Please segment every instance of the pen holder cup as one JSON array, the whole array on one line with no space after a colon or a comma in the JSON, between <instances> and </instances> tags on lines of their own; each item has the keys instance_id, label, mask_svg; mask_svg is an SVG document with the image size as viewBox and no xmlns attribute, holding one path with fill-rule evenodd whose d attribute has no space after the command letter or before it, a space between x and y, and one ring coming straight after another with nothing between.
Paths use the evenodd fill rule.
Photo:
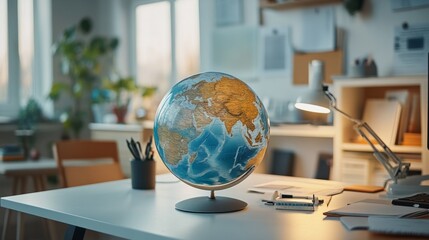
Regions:
<instances>
[{"instance_id":1,"label":"pen holder cup","mask_svg":"<svg viewBox=\"0 0 429 240\"><path fill-rule=\"evenodd\" d=\"M156 162L152 160L143 160L145 161L133 159L131 161L131 180L132 188L135 189L140 189L144 190L151 189L155 189L155 184L156 166Z\"/></svg>"}]
</instances>

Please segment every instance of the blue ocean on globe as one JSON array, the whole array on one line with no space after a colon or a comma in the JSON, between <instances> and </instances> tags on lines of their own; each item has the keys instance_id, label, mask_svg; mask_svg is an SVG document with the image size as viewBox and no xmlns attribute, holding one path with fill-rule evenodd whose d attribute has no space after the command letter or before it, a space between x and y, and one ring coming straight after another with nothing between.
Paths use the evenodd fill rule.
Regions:
<instances>
[{"instance_id":1,"label":"blue ocean on globe","mask_svg":"<svg viewBox=\"0 0 429 240\"><path fill-rule=\"evenodd\" d=\"M204 189L219 188L229 185L259 165L263 158L268 145L269 133L269 123L266 111L260 100L250 87L240 80L228 74L213 72L208 72L189 77L174 85L164 98L158 108L154 124L154 138L156 147L163 162L174 175L186 183Z\"/></svg>"}]
</instances>

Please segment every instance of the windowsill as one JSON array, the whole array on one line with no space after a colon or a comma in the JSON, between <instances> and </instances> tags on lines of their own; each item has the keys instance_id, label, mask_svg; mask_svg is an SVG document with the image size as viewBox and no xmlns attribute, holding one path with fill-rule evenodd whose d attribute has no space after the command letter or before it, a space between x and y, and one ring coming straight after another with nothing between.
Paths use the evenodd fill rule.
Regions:
<instances>
[{"instance_id":1,"label":"windowsill","mask_svg":"<svg viewBox=\"0 0 429 240\"><path fill-rule=\"evenodd\" d=\"M10 117L0 116L0 125L3 124L7 124L13 122L14 119Z\"/></svg>"},{"instance_id":2,"label":"windowsill","mask_svg":"<svg viewBox=\"0 0 429 240\"><path fill-rule=\"evenodd\" d=\"M38 123L34 125L34 130L46 131L59 130L61 127L62 129L62 124L60 122L50 120L52 121L49 121ZM17 126L16 120L9 121L5 122L0 121L0 131L13 131L17 130L18 127Z\"/></svg>"},{"instance_id":3,"label":"windowsill","mask_svg":"<svg viewBox=\"0 0 429 240\"><path fill-rule=\"evenodd\" d=\"M129 124L101 123L90 123L89 125L89 129L92 130L112 131L130 132L141 131L143 128L141 124Z\"/></svg>"}]
</instances>

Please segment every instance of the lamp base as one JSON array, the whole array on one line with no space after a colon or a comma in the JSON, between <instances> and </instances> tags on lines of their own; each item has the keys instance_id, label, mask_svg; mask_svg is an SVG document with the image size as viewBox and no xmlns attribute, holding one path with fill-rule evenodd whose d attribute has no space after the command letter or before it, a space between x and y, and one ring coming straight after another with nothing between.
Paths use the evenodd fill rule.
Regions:
<instances>
[{"instance_id":1,"label":"lamp base","mask_svg":"<svg viewBox=\"0 0 429 240\"><path fill-rule=\"evenodd\" d=\"M429 194L429 185L421 185L423 181L428 181L429 179L429 175L417 175L413 176L407 176L406 178L398 180L398 183L392 183L388 184L387 189L387 195L392 197L410 195L423 192L428 192Z\"/></svg>"},{"instance_id":2,"label":"lamp base","mask_svg":"<svg viewBox=\"0 0 429 240\"><path fill-rule=\"evenodd\" d=\"M194 198L190 198L177 203L175 206L176 209L182 211L196 213L223 213L240 211L247 207L247 203L237 199L225 197L217 197L213 198L207 197L198 197Z\"/></svg>"}]
</instances>

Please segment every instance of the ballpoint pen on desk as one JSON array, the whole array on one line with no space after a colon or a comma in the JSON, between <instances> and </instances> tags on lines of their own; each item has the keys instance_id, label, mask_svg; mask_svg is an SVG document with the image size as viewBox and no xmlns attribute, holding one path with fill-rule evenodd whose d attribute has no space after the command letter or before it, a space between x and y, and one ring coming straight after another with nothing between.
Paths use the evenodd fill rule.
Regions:
<instances>
[{"instance_id":1,"label":"ballpoint pen on desk","mask_svg":"<svg viewBox=\"0 0 429 240\"><path fill-rule=\"evenodd\" d=\"M314 203L318 205L319 204L321 204L325 201L322 199L320 199L313 194L312 196L301 196L289 194L284 194L280 193L277 191L275 191L273 195L273 199L277 200L286 199L304 199L313 200Z\"/></svg>"}]
</instances>

